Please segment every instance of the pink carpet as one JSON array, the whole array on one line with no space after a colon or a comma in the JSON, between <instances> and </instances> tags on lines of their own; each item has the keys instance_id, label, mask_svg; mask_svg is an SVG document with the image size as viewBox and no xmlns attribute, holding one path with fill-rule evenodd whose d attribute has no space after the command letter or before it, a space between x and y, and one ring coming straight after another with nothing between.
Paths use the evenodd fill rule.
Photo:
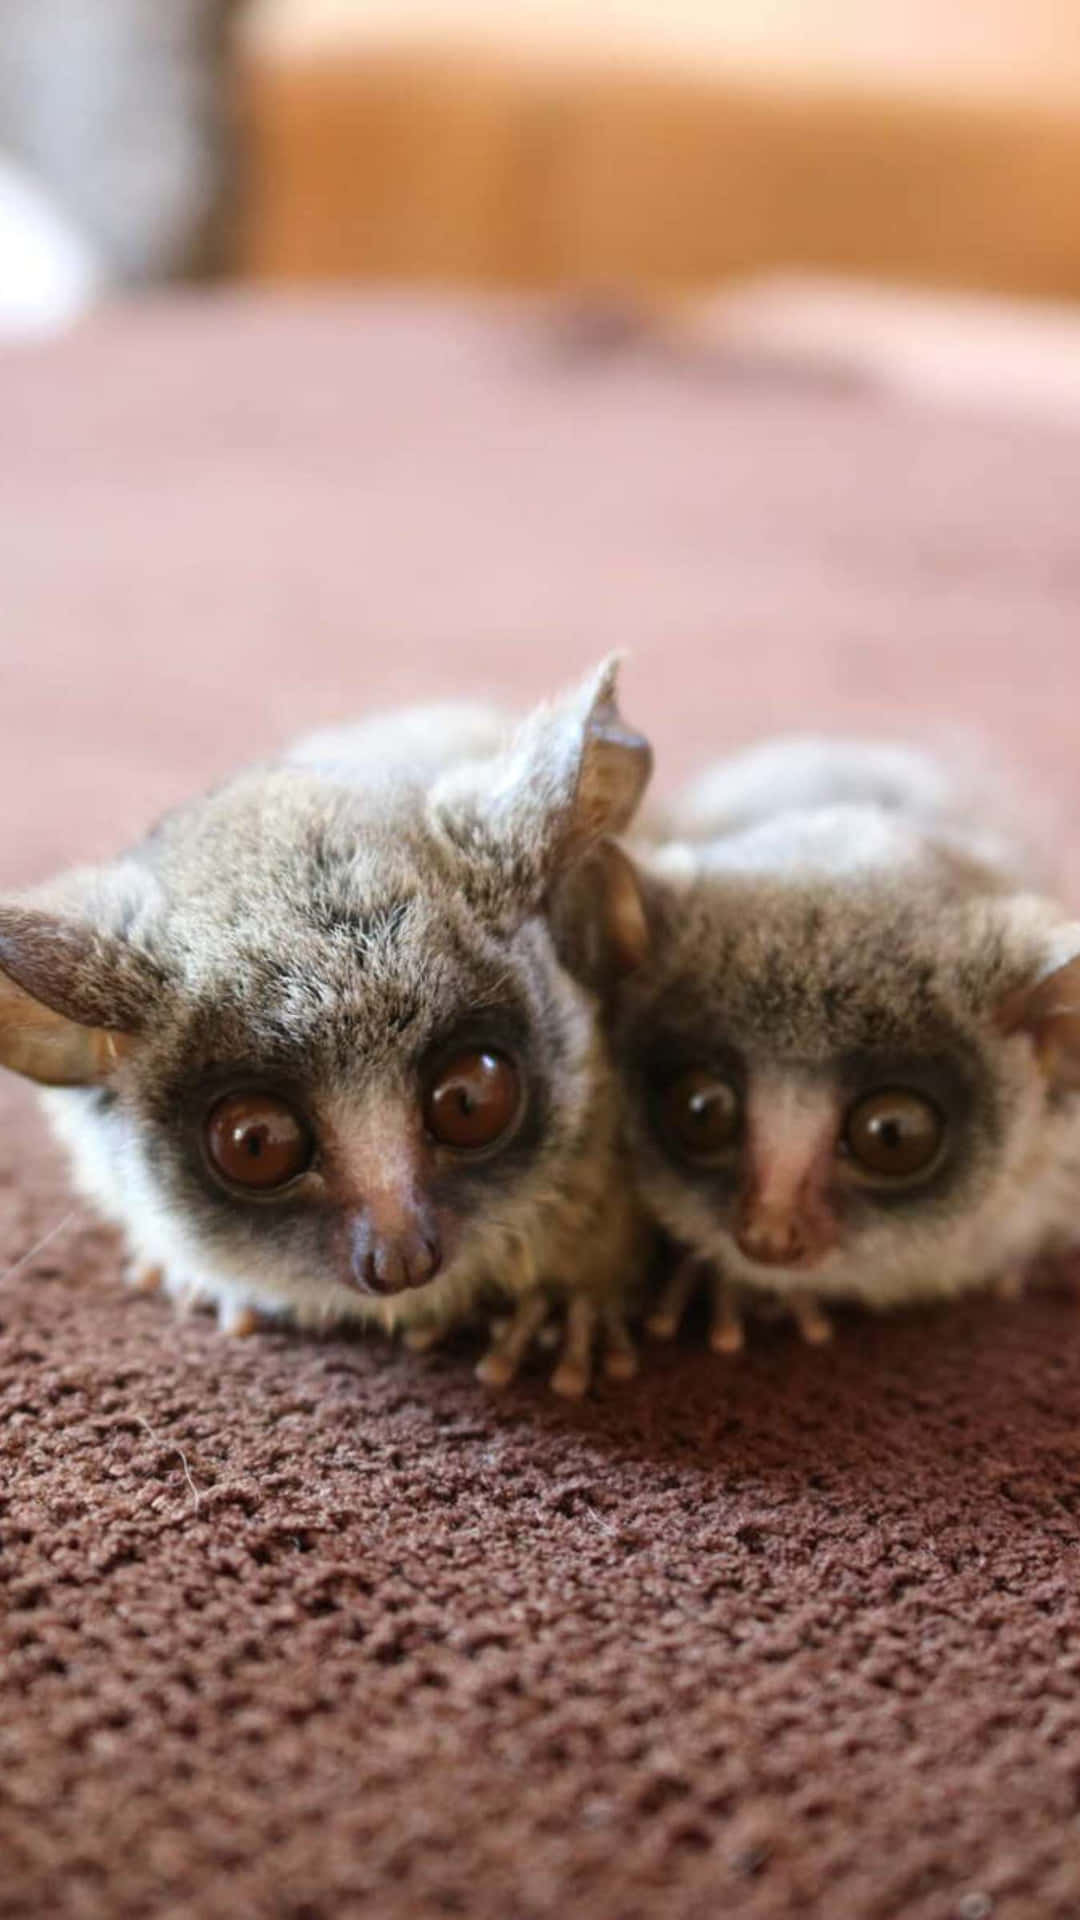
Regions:
<instances>
[{"instance_id":1,"label":"pink carpet","mask_svg":"<svg viewBox=\"0 0 1080 1920\"><path fill-rule=\"evenodd\" d=\"M420 1361L381 1343L265 1336L239 1346L120 1288L116 1247L81 1214L0 1285L0 1908L4 1920L465 1915L468 1920L774 1920L1075 1920L1080 1911L1080 1316L1067 1298L842 1324L834 1350L811 1353L772 1329L733 1367L685 1347L579 1409L549 1401L536 1380L495 1401L471 1380L469 1350ZM624 705L653 735L668 783L726 744L791 724L983 730L1070 815L1080 797L1080 436L890 405L872 392L679 362L643 346L578 353L537 321L412 304L230 299L115 314L68 339L0 357L0 786L5 812L0 885L117 848L173 800L306 725L400 698L495 689L519 702L558 686L612 646L630 650ZM0 1272L66 1217L63 1183L27 1092L0 1087Z\"/></svg>"}]
</instances>

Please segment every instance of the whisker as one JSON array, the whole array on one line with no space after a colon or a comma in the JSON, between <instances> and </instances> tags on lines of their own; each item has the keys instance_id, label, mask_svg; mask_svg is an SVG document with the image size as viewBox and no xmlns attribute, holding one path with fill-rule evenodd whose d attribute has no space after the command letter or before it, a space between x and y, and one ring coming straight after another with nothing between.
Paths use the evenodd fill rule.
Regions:
<instances>
[{"instance_id":1,"label":"whisker","mask_svg":"<svg viewBox=\"0 0 1080 1920\"><path fill-rule=\"evenodd\" d=\"M183 1447L155 1430L144 1415L136 1413L135 1417L138 1423L158 1446L179 1456L183 1473L193 1499L193 1512L197 1516L200 1509L200 1492L193 1478L186 1453Z\"/></svg>"},{"instance_id":2,"label":"whisker","mask_svg":"<svg viewBox=\"0 0 1080 1920\"><path fill-rule=\"evenodd\" d=\"M30 1248L12 1265L0 1274L0 1284L7 1282L19 1273L31 1262L76 1219L79 1209L74 1207L63 1219Z\"/></svg>"}]
</instances>

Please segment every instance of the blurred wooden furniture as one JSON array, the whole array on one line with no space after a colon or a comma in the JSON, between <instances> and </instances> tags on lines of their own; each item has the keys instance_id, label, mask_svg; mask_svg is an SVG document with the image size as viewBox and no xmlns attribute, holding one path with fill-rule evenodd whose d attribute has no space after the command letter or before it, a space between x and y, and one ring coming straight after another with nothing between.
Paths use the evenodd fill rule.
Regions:
<instances>
[{"instance_id":1,"label":"blurred wooden furniture","mask_svg":"<svg viewBox=\"0 0 1080 1920\"><path fill-rule=\"evenodd\" d=\"M354 278L440 279L516 287L693 285L778 264L1043 294L1080 294L1080 6L1063 0L771 0L511 0L255 0L242 37L240 87L248 134L248 194L241 249L245 269L260 279Z\"/></svg>"}]
</instances>

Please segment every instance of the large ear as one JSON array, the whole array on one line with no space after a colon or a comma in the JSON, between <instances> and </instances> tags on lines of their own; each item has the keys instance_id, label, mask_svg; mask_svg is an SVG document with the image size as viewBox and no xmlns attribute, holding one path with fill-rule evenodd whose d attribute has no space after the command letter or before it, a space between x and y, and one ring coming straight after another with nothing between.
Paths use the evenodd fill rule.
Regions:
<instances>
[{"instance_id":1,"label":"large ear","mask_svg":"<svg viewBox=\"0 0 1080 1920\"><path fill-rule=\"evenodd\" d=\"M566 968L577 978L605 996L613 992L621 978L637 970L645 962L653 943L648 882L629 853L613 840L604 840L557 885L552 896L550 918L557 949Z\"/></svg>"},{"instance_id":2,"label":"large ear","mask_svg":"<svg viewBox=\"0 0 1080 1920\"><path fill-rule=\"evenodd\" d=\"M652 753L647 740L623 721L616 703L618 660L606 660L584 684L562 699L532 713L496 758L457 767L438 780L429 794L429 818L441 842L451 851L463 890L502 920L519 919L548 902L556 885L606 838L621 831L630 821L651 775Z\"/></svg>"},{"instance_id":3,"label":"large ear","mask_svg":"<svg viewBox=\"0 0 1080 1920\"><path fill-rule=\"evenodd\" d=\"M1009 993L996 1011L998 1027L1007 1034L1026 1033L1031 1039L1049 1081L1063 1089L1080 1090L1080 924L1063 927L1054 938L1046 965L1030 983Z\"/></svg>"},{"instance_id":4,"label":"large ear","mask_svg":"<svg viewBox=\"0 0 1080 1920\"><path fill-rule=\"evenodd\" d=\"M0 903L0 1064L42 1084L57 1086L87 1085L107 1080L121 1063L148 1011L158 981L145 956L121 937L103 932L90 923L23 903Z\"/></svg>"}]
</instances>

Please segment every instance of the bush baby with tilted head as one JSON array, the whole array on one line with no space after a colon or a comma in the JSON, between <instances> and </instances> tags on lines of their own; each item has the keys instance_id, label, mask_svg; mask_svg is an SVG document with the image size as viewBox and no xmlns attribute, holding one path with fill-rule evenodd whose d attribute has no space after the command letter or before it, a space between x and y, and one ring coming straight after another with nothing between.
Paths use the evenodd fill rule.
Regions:
<instances>
[{"instance_id":1,"label":"bush baby with tilted head","mask_svg":"<svg viewBox=\"0 0 1080 1920\"><path fill-rule=\"evenodd\" d=\"M401 1328L420 1345L492 1292L509 1295L518 1310L485 1367L493 1381L508 1378L546 1311L549 1288L566 1303L567 1339L554 1383L567 1393L584 1390L596 1326L606 1334L609 1370L631 1370L618 1305L641 1244L619 1153L615 1091L592 988L562 964L576 938L564 902L581 861L604 862L607 836L627 825L650 773L649 748L616 711L614 664L605 665L578 691L511 727L488 709L442 708L401 713L314 739L170 815L128 857L0 903L0 1062L40 1083L82 1189L126 1233L136 1268L162 1274L169 1291L215 1303L224 1325L244 1330L263 1312L317 1327L352 1318ZM602 885L582 910L605 912Z\"/></svg>"}]
</instances>

